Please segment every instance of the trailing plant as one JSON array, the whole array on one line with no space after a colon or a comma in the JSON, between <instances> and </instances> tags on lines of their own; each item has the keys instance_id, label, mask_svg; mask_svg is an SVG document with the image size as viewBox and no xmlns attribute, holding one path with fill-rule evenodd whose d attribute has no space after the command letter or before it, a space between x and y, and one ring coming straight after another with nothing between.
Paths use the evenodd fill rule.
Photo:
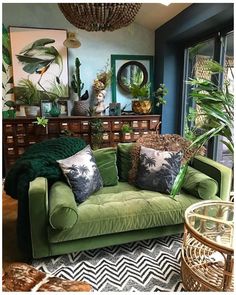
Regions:
<instances>
[{"instance_id":1,"label":"trailing plant","mask_svg":"<svg viewBox=\"0 0 236 295\"><path fill-rule=\"evenodd\" d=\"M74 92L77 93L78 97L78 99L79 101L81 97L81 93L84 87L84 83L81 81L80 74L80 68L81 64L79 59L78 56L75 60L75 73L72 75L72 79L71 86Z\"/></svg>"},{"instance_id":2,"label":"trailing plant","mask_svg":"<svg viewBox=\"0 0 236 295\"><path fill-rule=\"evenodd\" d=\"M96 149L100 148L103 140L103 130L104 132L103 124L102 120L98 118L93 118L90 120L91 138L92 149Z\"/></svg>"},{"instance_id":3,"label":"trailing plant","mask_svg":"<svg viewBox=\"0 0 236 295\"><path fill-rule=\"evenodd\" d=\"M160 86L153 94L157 101L156 104L157 108L158 107L162 104L166 104L167 101L164 99L165 97L168 93L168 89L166 88L165 84L160 84Z\"/></svg>"},{"instance_id":4,"label":"trailing plant","mask_svg":"<svg viewBox=\"0 0 236 295\"><path fill-rule=\"evenodd\" d=\"M95 91L96 92L100 92L98 91L104 90L110 85L111 81L112 73L112 69L109 69L109 62L107 62L105 66L102 70L97 73L96 78L93 83L93 87Z\"/></svg>"}]
</instances>

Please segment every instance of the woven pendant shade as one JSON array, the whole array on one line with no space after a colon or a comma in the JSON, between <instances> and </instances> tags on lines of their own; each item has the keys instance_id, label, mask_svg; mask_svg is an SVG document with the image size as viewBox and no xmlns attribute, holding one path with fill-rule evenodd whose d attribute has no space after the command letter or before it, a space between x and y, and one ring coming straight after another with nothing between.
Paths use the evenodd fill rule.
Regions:
<instances>
[{"instance_id":1,"label":"woven pendant shade","mask_svg":"<svg viewBox=\"0 0 236 295\"><path fill-rule=\"evenodd\" d=\"M135 17L141 6L141 4L133 3L69 3L58 3L59 7L62 12L68 21L76 27L82 29L89 31L113 31L122 27L127 26L134 21Z\"/></svg>"}]
</instances>

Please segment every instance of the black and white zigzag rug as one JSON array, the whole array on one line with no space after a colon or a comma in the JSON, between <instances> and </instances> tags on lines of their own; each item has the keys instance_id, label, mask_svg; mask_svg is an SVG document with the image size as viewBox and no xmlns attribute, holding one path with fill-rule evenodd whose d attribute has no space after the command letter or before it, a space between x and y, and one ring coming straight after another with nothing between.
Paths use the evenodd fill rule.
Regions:
<instances>
[{"instance_id":1,"label":"black and white zigzag rug","mask_svg":"<svg viewBox=\"0 0 236 295\"><path fill-rule=\"evenodd\" d=\"M37 260L33 260L33 265L38 269L62 278L86 281L93 287L94 291L105 292L118 291L127 292L134 291L147 292L164 291L168 292L179 291L183 291L183 287L180 275L180 262L182 239L183 237L179 235L178 235L136 242L93 250L69 254L56 257Z\"/></svg>"}]
</instances>

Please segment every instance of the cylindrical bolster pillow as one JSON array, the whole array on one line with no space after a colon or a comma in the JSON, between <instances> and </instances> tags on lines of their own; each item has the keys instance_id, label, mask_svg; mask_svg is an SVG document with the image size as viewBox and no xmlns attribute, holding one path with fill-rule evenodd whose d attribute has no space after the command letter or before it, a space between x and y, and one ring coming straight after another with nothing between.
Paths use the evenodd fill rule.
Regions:
<instances>
[{"instance_id":1,"label":"cylindrical bolster pillow","mask_svg":"<svg viewBox=\"0 0 236 295\"><path fill-rule=\"evenodd\" d=\"M203 173L191 167L188 167L188 168L182 188L187 192L195 196L205 200L214 199L218 191L218 185L217 181Z\"/></svg>"},{"instance_id":2,"label":"cylindrical bolster pillow","mask_svg":"<svg viewBox=\"0 0 236 295\"><path fill-rule=\"evenodd\" d=\"M77 205L75 201L74 195L70 187L65 183L60 181L56 181L52 186L49 193L49 221L52 228L60 230L64 230L69 229L73 227L77 221L78 217L77 209Z\"/></svg>"}]
</instances>

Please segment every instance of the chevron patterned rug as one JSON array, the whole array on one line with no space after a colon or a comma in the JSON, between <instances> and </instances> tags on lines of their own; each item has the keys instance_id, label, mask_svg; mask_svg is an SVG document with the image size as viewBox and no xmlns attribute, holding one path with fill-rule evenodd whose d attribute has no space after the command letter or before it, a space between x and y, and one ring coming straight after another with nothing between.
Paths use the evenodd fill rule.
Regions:
<instances>
[{"instance_id":1,"label":"chevron patterned rug","mask_svg":"<svg viewBox=\"0 0 236 295\"><path fill-rule=\"evenodd\" d=\"M176 235L155 239L136 242L93 250L69 254L46 259L34 260L32 264L38 269L43 271L65 279L86 281L93 287L94 291L105 292L114 291L131 292L129 291L152 292L159 291L174 292L183 291L180 274L180 262L182 239L182 235Z\"/></svg>"}]
</instances>

